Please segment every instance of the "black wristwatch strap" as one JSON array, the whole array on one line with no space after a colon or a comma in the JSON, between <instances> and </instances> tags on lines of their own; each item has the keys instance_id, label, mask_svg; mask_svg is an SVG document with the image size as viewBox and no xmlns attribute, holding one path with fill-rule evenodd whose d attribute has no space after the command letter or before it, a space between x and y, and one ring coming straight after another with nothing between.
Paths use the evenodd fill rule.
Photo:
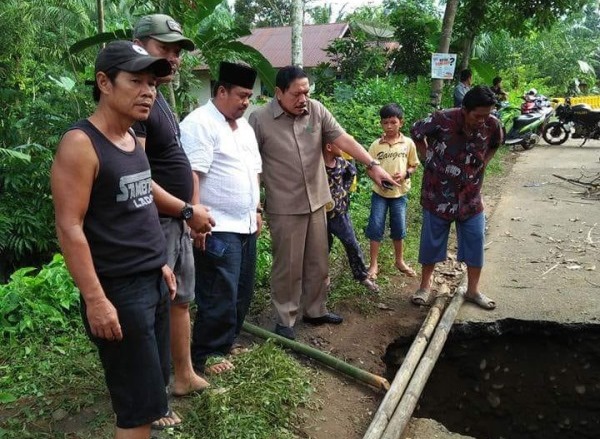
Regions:
<instances>
[{"instance_id":1,"label":"black wristwatch strap","mask_svg":"<svg viewBox=\"0 0 600 439\"><path fill-rule=\"evenodd\" d=\"M185 220L192 218L193 214L193 207L190 203L185 203L184 207L181 209L180 214L180 219Z\"/></svg>"}]
</instances>

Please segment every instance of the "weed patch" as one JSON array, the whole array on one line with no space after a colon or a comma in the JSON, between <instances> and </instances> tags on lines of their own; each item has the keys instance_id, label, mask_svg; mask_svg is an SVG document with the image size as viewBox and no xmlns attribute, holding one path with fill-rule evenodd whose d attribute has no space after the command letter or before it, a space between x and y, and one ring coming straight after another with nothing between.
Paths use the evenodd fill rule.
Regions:
<instances>
[{"instance_id":1,"label":"weed patch","mask_svg":"<svg viewBox=\"0 0 600 439\"><path fill-rule=\"evenodd\" d=\"M268 341L264 344L254 348L248 353L235 358L235 369L230 372L210 377L213 389L206 391L199 397L194 399L191 405L183 412L184 420L184 430L180 438L191 438L198 437L197 432L202 432L201 437L207 439L236 439L242 437L261 439L277 438L282 439L296 437L295 432L296 418L295 409L308 403L312 390L309 372L272 342Z\"/></svg>"},{"instance_id":2,"label":"weed patch","mask_svg":"<svg viewBox=\"0 0 600 439\"><path fill-rule=\"evenodd\" d=\"M10 277L9 283L0 285L0 339L13 339L17 336L22 337L30 334L49 335L72 329L77 321L79 301L79 292L65 266L63 256L57 253L49 264L43 266L41 270L31 267L22 268L14 272Z\"/></svg>"}]
</instances>

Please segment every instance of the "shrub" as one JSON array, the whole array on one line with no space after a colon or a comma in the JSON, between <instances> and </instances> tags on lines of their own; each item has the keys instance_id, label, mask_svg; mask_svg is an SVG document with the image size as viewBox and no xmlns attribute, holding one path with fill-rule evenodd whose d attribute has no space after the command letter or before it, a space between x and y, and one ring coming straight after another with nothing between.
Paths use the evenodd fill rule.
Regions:
<instances>
[{"instance_id":1,"label":"shrub","mask_svg":"<svg viewBox=\"0 0 600 439\"><path fill-rule=\"evenodd\" d=\"M12 274L8 283L0 286L0 339L26 336L30 333L45 334L53 334L71 329L80 321L74 317L78 311L79 293L65 265L62 255L56 254L51 262L44 266L37 273L35 268L29 267L21 268Z\"/></svg>"},{"instance_id":2,"label":"shrub","mask_svg":"<svg viewBox=\"0 0 600 439\"><path fill-rule=\"evenodd\" d=\"M49 260L51 254L59 249L55 235L52 204L50 194L49 171L52 160L52 150L37 144L28 144L8 151L18 152L24 155L4 154L0 156L0 283L7 274L19 266L30 265L38 265Z\"/></svg>"}]
</instances>

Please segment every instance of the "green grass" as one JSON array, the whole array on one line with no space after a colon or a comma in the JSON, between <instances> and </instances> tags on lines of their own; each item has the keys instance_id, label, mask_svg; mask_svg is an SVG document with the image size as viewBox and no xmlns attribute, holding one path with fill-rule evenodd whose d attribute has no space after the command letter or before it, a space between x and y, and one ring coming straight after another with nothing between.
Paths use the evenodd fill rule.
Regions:
<instances>
[{"instance_id":1,"label":"green grass","mask_svg":"<svg viewBox=\"0 0 600 439\"><path fill-rule=\"evenodd\" d=\"M505 170L503 163L504 158L511 153L508 146L504 145L501 145L492 160L489 164L486 170L486 176L494 176L501 175ZM484 184L485 187L485 181Z\"/></svg>"},{"instance_id":2,"label":"green grass","mask_svg":"<svg viewBox=\"0 0 600 439\"><path fill-rule=\"evenodd\" d=\"M180 438L227 439L239 439L243 431L243 438L268 439L274 438L283 439L297 437L297 422L296 409L309 403L312 390L310 372L272 342L268 341L264 345L256 346L248 353L235 358L235 370L211 378L213 389L192 400L190 405L181 412L186 422Z\"/></svg>"},{"instance_id":3,"label":"green grass","mask_svg":"<svg viewBox=\"0 0 600 439\"><path fill-rule=\"evenodd\" d=\"M103 375L95 350L84 334L82 330L74 330L46 339L46 334L36 334L25 337L17 342L5 343L0 358L0 438L31 438L58 437L52 432L53 416L62 411L66 415L74 415L83 410L94 405L99 399L107 399Z\"/></svg>"},{"instance_id":4,"label":"green grass","mask_svg":"<svg viewBox=\"0 0 600 439\"><path fill-rule=\"evenodd\" d=\"M69 438L110 439L113 433L114 420L104 381L102 369L95 349L81 329L53 339L51 343L43 343L40 336L33 336L3 348L0 360L0 438ZM312 391L311 372L270 341L260 346L256 346L248 353L235 358L235 369L229 373L211 377L213 389L197 397L177 400L172 404L185 420L182 428L168 436L183 439L239 439L241 430L248 439L295 438L296 425L300 422L295 409L309 403ZM69 434L63 431L65 424L55 417L83 419L86 411L91 419L78 422L80 430Z\"/></svg>"},{"instance_id":5,"label":"green grass","mask_svg":"<svg viewBox=\"0 0 600 439\"><path fill-rule=\"evenodd\" d=\"M332 287L328 303L331 307L342 301L355 298L360 309L366 312L372 310L372 302L362 299L372 297L365 288L353 279L344 249L337 239L334 239L334 245L330 257L330 273L332 280ZM404 257L408 264L414 266L417 262L421 219L421 208L419 202L422 169L419 169L412 179L412 187L408 195L407 228L407 236L404 242ZM364 231L367 225L370 211L370 202L372 191L372 181L364 175L360 178L357 191L351 194L350 212L357 238L361 246L368 268L369 262L369 241L366 237ZM389 235L389 217L385 235L380 247L378 261L380 275L377 281L383 288L383 292L397 287L389 283L388 274L394 274L398 271L394 268L395 259L393 243Z\"/></svg>"}]
</instances>

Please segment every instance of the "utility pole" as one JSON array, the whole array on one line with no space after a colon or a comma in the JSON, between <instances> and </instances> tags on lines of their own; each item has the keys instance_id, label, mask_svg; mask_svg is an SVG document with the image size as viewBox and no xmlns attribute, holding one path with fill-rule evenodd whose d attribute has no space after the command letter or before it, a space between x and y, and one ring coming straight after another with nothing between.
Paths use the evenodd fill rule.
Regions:
<instances>
[{"instance_id":1,"label":"utility pole","mask_svg":"<svg viewBox=\"0 0 600 439\"><path fill-rule=\"evenodd\" d=\"M302 67L303 63L302 30L303 30L304 0L302 0L293 0L292 4L291 23L291 64L297 66Z\"/></svg>"},{"instance_id":2,"label":"utility pole","mask_svg":"<svg viewBox=\"0 0 600 439\"><path fill-rule=\"evenodd\" d=\"M442 25L442 31L438 48L438 53L448 53L452 34L453 26L458 6L459 0L447 0L445 12ZM441 93L443 85L443 79L432 79L431 100L431 105L437 108L441 102Z\"/></svg>"}]
</instances>

